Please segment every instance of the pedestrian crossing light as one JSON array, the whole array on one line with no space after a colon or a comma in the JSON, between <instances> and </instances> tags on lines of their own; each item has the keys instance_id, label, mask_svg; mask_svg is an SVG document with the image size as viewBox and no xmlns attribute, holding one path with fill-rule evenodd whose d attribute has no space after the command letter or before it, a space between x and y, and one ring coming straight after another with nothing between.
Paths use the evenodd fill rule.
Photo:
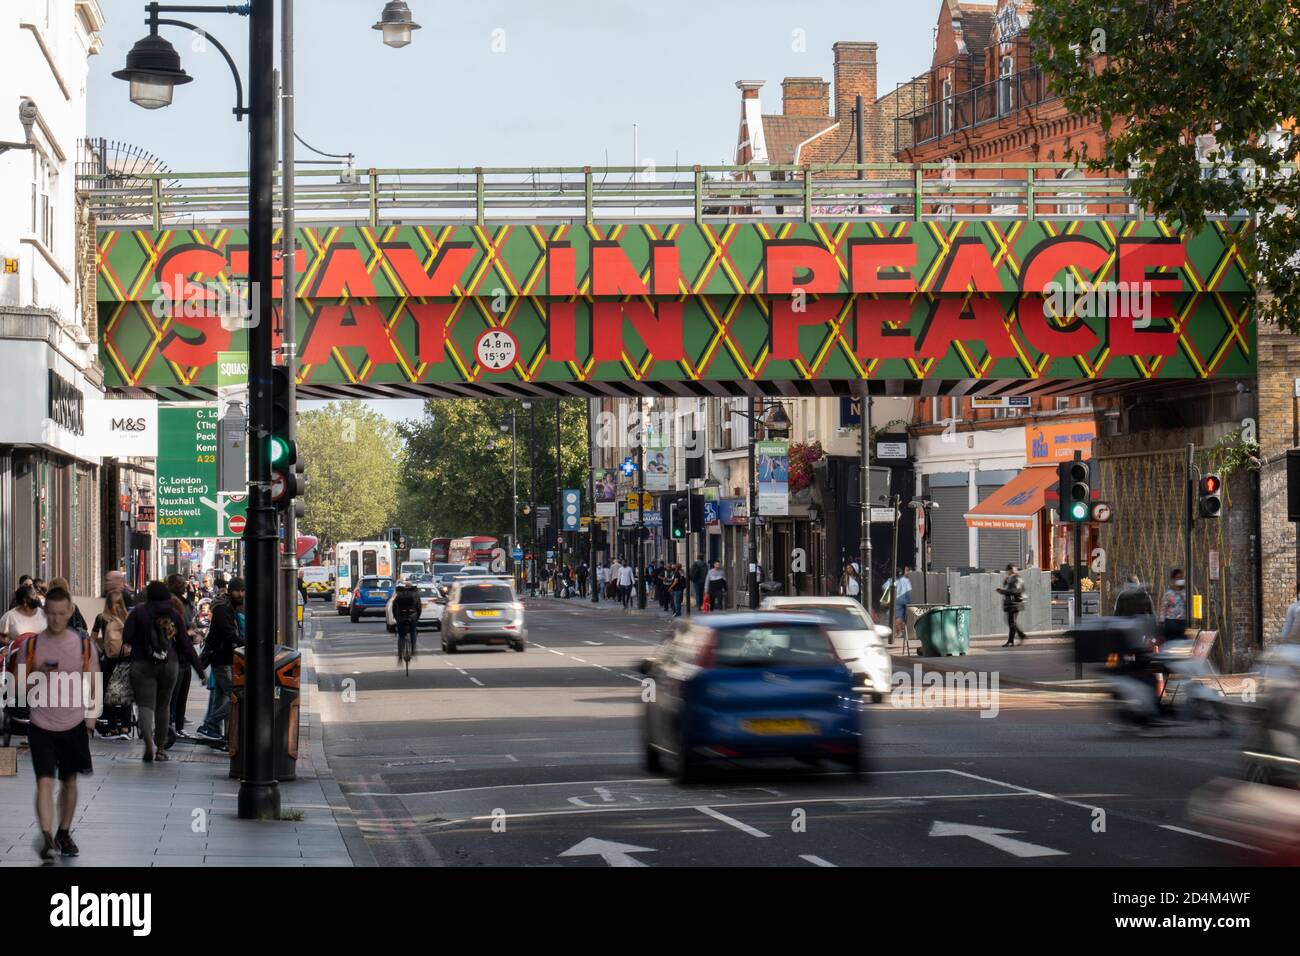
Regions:
<instances>
[{"instance_id":1,"label":"pedestrian crossing light","mask_svg":"<svg viewBox=\"0 0 1300 956\"><path fill-rule=\"evenodd\" d=\"M1221 494L1223 485L1222 478L1217 474L1211 473L1203 476L1200 482L1199 491L1199 512L1202 517L1211 518L1217 518L1221 516L1222 506Z\"/></svg>"},{"instance_id":2,"label":"pedestrian crossing light","mask_svg":"<svg viewBox=\"0 0 1300 956\"><path fill-rule=\"evenodd\" d=\"M1090 519L1092 511L1092 494L1089 463L1081 460L1062 462L1058 467L1058 490L1060 513L1063 519L1077 523L1085 522Z\"/></svg>"}]
</instances>

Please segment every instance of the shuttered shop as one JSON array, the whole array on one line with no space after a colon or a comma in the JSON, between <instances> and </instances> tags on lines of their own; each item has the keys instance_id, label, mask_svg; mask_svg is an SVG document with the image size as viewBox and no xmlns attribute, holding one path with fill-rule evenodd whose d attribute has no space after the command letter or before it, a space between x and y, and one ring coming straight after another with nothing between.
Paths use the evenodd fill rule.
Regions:
<instances>
[{"instance_id":1,"label":"shuttered shop","mask_svg":"<svg viewBox=\"0 0 1300 956\"><path fill-rule=\"evenodd\" d=\"M1009 562L1019 566L1023 563L1026 546L1026 534L1023 530L981 528L977 530L979 565L984 570L1003 570ZM978 486L978 496L980 503L1002 489L1003 483Z\"/></svg>"},{"instance_id":2,"label":"shuttered shop","mask_svg":"<svg viewBox=\"0 0 1300 956\"><path fill-rule=\"evenodd\" d=\"M928 512L931 523L931 568L937 572L948 568L965 568L969 566L969 535L964 516L969 507L969 496L968 485L930 487L929 494L932 500L938 504L938 509Z\"/></svg>"}]
</instances>

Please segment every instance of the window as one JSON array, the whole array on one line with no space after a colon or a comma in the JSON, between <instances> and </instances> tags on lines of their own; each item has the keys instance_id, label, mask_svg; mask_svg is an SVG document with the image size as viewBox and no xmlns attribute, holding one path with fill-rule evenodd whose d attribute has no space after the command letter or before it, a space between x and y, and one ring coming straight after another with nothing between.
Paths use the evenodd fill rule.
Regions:
<instances>
[{"instance_id":1,"label":"window","mask_svg":"<svg viewBox=\"0 0 1300 956\"><path fill-rule=\"evenodd\" d=\"M1077 396L1077 404L1079 408L1088 408L1092 407L1091 395L1087 394L1081 394Z\"/></svg>"},{"instance_id":2,"label":"window","mask_svg":"<svg viewBox=\"0 0 1300 956\"><path fill-rule=\"evenodd\" d=\"M1071 399L1068 397L1057 397L1055 400L1055 406L1056 410L1068 410L1071 406Z\"/></svg>"},{"instance_id":3,"label":"window","mask_svg":"<svg viewBox=\"0 0 1300 956\"><path fill-rule=\"evenodd\" d=\"M1014 57L1010 56L1005 56L1001 58L998 90L999 96L999 111L1002 116L1013 112L1016 108L1013 83Z\"/></svg>"},{"instance_id":4,"label":"window","mask_svg":"<svg viewBox=\"0 0 1300 956\"><path fill-rule=\"evenodd\" d=\"M942 82L941 97L943 109L942 132L946 134L952 131L954 120L953 85L950 77L946 77Z\"/></svg>"},{"instance_id":5,"label":"window","mask_svg":"<svg viewBox=\"0 0 1300 956\"><path fill-rule=\"evenodd\" d=\"M377 554L375 550L371 549L365 549L362 554L362 562L363 574L368 575L373 575L377 574Z\"/></svg>"},{"instance_id":6,"label":"window","mask_svg":"<svg viewBox=\"0 0 1300 956\"><path fill-rule=\"evenodd\" d=\"M1003 406L992 409L992 417L995 419L1003 419L1015 417L1019 417L1022 413L1022 409L1017 407L1013 408Z\"/></svg>"},{"instance_id":7,"label":"window","mask_svg":"<svg viewBox=\"0 0 1300 956\"><path fill-rule=\"evenodd\" d=\"M33 150L32 214L31 225L31 232L50 252L54 253L55 221L55 212L52 198L55 193L57 181L57 173L44 155L37 150Z\"/></svg>"}]
</instances>

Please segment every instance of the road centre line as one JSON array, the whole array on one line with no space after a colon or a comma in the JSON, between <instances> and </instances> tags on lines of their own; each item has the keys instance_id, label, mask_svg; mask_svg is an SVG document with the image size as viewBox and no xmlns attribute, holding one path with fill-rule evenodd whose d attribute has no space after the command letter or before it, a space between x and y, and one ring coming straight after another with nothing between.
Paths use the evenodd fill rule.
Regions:
<instances>
[{"instance_id":1,"label":"road centre line","mask_svg":"<svg viewBox=\"0 0 1300 956\"><path fill-rule=\"evenodd\" d=\"M697 806L698 811L755 837L766 838L770 835L747 824L719 812L708 806Z\"/></svg>"}]
</instances>

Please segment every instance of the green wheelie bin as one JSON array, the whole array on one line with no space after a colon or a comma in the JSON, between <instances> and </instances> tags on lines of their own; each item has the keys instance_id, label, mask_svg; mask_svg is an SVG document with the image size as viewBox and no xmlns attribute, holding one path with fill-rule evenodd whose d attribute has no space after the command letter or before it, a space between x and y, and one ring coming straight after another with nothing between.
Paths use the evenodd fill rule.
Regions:
<instances>
[{"instance_id":1,"label":"green wheelie bin","mask_svg":"<svg viewBox=\"0 0 1300 956\"><path fill-rule=\"evenodd\" d=\"M919 616L915 625L915 630L922 647L922 656L952 656L965 655L969 649L971 606L942 605L931 608Z\"/></svg>"}]
</instances>

